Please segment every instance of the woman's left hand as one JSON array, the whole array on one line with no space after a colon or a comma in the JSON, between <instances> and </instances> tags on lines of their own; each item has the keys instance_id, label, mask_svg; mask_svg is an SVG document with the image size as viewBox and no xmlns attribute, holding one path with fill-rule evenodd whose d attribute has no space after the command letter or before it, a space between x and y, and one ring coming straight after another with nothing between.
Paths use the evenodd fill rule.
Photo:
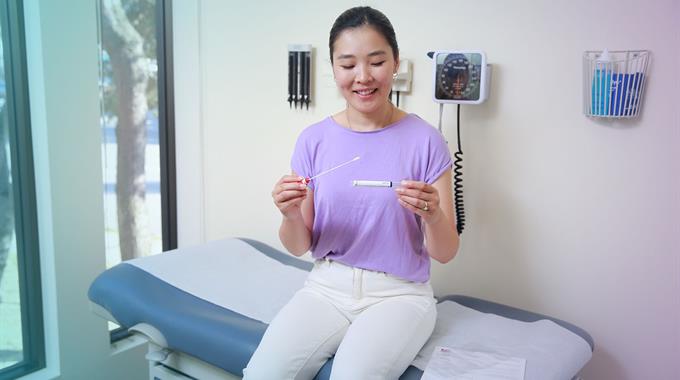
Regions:
<instances>
[{"instance_id":1,"label":"woman's left hand","mask_svg":"<svg viewBox=\"0 0 680 380\"><path fill-rule=\"evenodd\" d=\"M442 211L439 205L440 201L438 190L433 186L424 182L405 180L395 189L400 205L409 210L422 217L426 223L432 223L440 218Z\"/></svg>"}]
</instances>

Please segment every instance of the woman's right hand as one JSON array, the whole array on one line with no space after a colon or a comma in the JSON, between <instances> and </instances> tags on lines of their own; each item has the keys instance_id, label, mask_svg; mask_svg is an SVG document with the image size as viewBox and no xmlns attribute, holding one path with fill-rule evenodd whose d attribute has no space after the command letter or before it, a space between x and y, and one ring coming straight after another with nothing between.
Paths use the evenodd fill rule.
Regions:
<instances>
[{"instance_id":1,"label":"woman's right hand","mask_svg":"<svg viewBox=\"0 0 680 380\"><path fill-rule=\"evenodd\" d=\"M285 175L277 182L272 192L272 197L276 206L284 216L289 218L294 217L301 217L301 203L307 196L307 187L303 177L294 175Z\"/></svg>"}]
</instances>

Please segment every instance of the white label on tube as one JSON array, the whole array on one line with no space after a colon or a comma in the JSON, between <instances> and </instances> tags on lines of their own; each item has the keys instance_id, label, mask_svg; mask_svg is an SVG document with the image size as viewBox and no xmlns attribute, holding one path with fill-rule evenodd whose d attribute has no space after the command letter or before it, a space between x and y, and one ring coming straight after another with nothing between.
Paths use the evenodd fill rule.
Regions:
<instances>
[{"instance_id":1,"label":"white label on tube","mask_svg":"<svg viewBox=\"0 0 680 380\"><path fill-rule=\"evenodd\" d=\"M352 182L353 186L377 187L392 187L392 182L390 181L383 181L363 180L355 180Z\"/></svg>"}]
</instances>

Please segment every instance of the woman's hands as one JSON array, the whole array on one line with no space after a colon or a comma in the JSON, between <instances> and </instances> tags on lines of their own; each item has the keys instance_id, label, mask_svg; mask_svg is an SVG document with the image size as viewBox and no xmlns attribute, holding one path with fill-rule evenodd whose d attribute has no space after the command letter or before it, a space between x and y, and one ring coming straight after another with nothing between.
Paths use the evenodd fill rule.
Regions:
<instances>
[{"instance_id":1,"label":"woman's hands","mask_svg":"<svg viewBox=\"0 0 680 380\"><path fill-rule=\"evenodd\" d=\"M456 255L459 245L459 237L456 229L453 202L453 192L451 187L452 173L449 168L432 184L416 181L404 181L396 190L399 202L403 207L421 216L425 226L425 242L429 256L442 263L447 263Z\"/></svg>"},{"instance_id":2,"label":"woman's hands","mask_svg":"<svg viewBox=\"0 0 680 380\"><path fill-rule=\"evenodd\" d=\"M308 182L306 179L293 173L292 175L285 175L277 182L272 191L272 197L275 204L282 214L283 218L279 231L279 236L282 243L290 253L296 256L300 256L310 249L312 238L311 230L312 230L314 216L313 205L313 191L305 186Z\"/></svg>"},{"instance_id":3,"label":"woman's hands","mask_svg":"<svg viewBox=\"0 0 680 380\"><path fill-rule=\"evenodd\" d=\"M303 177L292 175L285 175L277 182L271 194L274 202L276 206L285 218L294 218L301 217L301 204L304 199L306 199L308 190Z\"/></svg>"},{"instance_id":4,"label":"woman's hands","mask_svg":"<svg viewBox=\"0 0 680 380\"><path fill-rule=\"evenodd\" d=\"M400 186L395 189L401 206L413 212L422 217L423 221L429 224L437 221L442 215L442 211L440 207L440 199L438 190L433 186L421 181L415 181L405 180L401 182Z\"/></svg>"}]
</instances>

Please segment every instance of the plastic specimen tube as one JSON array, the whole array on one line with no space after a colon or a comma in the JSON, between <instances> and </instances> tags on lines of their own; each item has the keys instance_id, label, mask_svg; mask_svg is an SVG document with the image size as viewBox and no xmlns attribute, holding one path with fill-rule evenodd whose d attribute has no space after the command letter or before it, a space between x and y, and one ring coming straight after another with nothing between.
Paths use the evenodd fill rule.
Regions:
<instances>
[{"instance_id":1,"label":"plastic specimen tube","mask_svg":"<svg viewBox=\"0 0 680 380\"><path fill-rule=\"evenodd\" d=\"M375 180L356 180L352 181L352 186L371 187L391 187L393 186L393 182L391 181Z\"/></svg>"}]
</instances>

